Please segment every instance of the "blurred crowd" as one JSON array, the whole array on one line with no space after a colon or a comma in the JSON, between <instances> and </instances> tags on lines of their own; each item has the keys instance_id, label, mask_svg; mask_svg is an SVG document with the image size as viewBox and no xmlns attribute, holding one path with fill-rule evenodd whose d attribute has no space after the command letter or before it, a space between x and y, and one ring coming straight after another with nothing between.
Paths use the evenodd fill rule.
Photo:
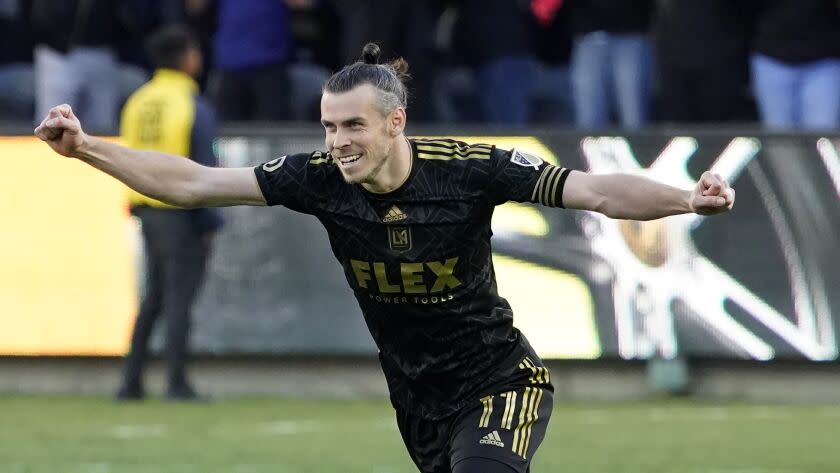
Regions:
<instances>
[{"instance_id":1,"label":"blurred crowd","mask_svg":"<svg viewBox=\"0 0 840 473\"><path fill-rule=\"evenodd\" d=\"M777 129L834 129L840 124L840 3L836 0L0 0L0 121L37 122L53 104L70 103L90 130L115 131L119 109L127 97L150 77L151 70L143 48L143 39L165 25L187 24L199 35L206 60L200 87L223 121L317 120L321 82L343 65L357 59L365 42L378 41L385 57L405 56L411 67L409 115L414 122L467 122L516 127L543 122L589 130L612 128L636 129L659 123L756 122Z\"/></svg>"}]
</instances>

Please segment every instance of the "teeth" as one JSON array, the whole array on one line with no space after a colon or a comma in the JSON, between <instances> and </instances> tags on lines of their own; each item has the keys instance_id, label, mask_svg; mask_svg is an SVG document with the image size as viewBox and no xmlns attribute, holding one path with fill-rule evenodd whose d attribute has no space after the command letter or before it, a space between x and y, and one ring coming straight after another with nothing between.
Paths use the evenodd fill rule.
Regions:
<instances>
[{"instance_id":1,"label":"teeth","mask_svg":"<svg viewBox=\"0 0 840 473\"><path fill-rule=\"evenodd\" d=\"M348 164L357 161L361 156L361 154L353 154L355 155L343 156L345 157L340 157L339 160L342 164Z\"/></svg>"}]
</instances>

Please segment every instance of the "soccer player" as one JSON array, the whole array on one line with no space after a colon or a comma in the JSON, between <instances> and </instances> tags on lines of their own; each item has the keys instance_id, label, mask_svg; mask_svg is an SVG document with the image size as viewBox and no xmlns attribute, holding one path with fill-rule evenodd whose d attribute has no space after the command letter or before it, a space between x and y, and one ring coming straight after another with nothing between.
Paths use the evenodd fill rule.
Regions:
<instances>
[{"instance_id":1,"label":"soccer player","mask_svg":"<svg viewBox=\"0 0 840 473\"><path fill-rule=\"evenodd\" d=\"M280 157L253 168L212 168L157 152L133 150L86 135L68 105L55 106L34 132L60 155L77 158L117 178L143 194L177 206L281 205L316 216L327 230L332 250L344 269L378 349L402 437L413 461L423 473L525 473L544 436L551 412L553 389L548 371L525 338L512 324L512 310L497 293L491 256L490 223L494 207L508 200L595 211L616 218L645 220L692 212L708 215L727 212L734 204L734 192L722 178L706 171L692 191L681 190L640 177L627 175L594 175L557 167L522 152L444 139L414 140L405 137L407 64L400 59L388 64L378 64L379 47L367 44L361 60L338 71L324 84L321 105L326 151Z\"/></svg>"}]
</instances>

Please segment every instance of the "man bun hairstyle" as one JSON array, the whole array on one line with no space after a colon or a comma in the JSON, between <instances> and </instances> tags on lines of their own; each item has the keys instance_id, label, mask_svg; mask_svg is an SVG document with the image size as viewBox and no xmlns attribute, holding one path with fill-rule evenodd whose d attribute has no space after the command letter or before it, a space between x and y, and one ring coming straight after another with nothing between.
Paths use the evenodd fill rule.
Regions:
<instances>
[{"instance_id":1,"label":"man bun hairstyle","mask_svg":"<svg viewBox=\"0 0 840 473\"><path fill-rule=\"evenodd\" d=\"M362 57L357 61L344 67L329 78L324 85L323 93L341 93L349 91L363 84L370 84L378 91L379 98L378 105L381 112L387 114L399 107L406 108L407 104L408 94L405 82L411 78L408 72L408 63L402 58L398 58L386 64L379 64L381 49L376 43L367 43L362 50Z\"/></svg>"},{"instance_id":2,"label":"man bun hairstyle","mask_svg":"<svg viewBox=\"0 0 840 473\"><path fill-rule=\"evenodd\" d=\"M381 48L375 43L368 43L363 47L361 62L368 64L378 64L378 60L381 53Z\"/></svg>"}]
</instances>

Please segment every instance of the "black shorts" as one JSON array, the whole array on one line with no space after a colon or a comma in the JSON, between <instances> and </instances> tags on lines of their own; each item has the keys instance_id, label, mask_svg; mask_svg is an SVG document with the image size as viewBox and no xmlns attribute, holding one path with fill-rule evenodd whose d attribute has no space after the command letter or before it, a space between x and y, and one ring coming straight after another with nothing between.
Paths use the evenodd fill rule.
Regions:
<instances>
[{"instance_id":1,"label":"black shorts","mask_svg":"<svg viewBox=\"0 0 840 473\"><path fill-rule=\"evenodd\" d=\"M503 463L521 473L527 472L534 454L544 438L553 407L553 390L547 369L536 366L537 373L519 385L507 386L479 398L451 416L437 420L429 420L409 413L397 406L397 422L404 442L413 461L423 473L449 473L459 461L469 458L478 457L490 459Z\"/></svg>"}]
</instances>

